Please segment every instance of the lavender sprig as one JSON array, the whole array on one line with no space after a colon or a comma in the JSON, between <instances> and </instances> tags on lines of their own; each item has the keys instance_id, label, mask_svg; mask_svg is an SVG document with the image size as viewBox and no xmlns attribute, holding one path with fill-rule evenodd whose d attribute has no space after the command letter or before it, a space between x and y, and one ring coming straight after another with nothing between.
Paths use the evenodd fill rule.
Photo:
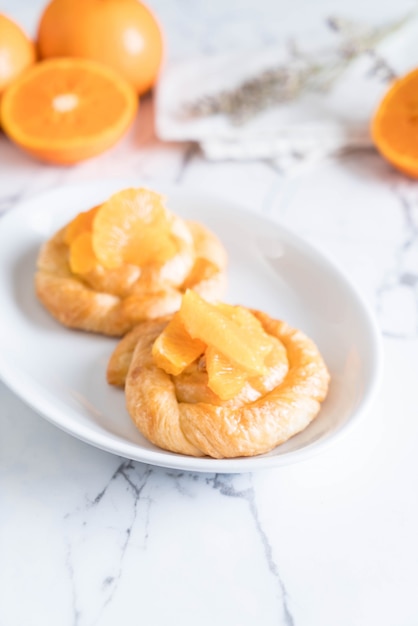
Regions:
<instances>
[{"instance_id":1,"label":"lavender sprig","mask_svg":"<svg viewBox=\"0 0 418 626\"><path fill-rule=\"evenodd\" d=\"M278 104L294 100L305 92L326 92L342 75L354 60L367 53L374 58L376 65L385 65L375 50L376 46L389 36L404 26L416 14L413 12L394 22L378 27L364 27L354 22L336 17L331 17L326 20L327 26L340 36L341 40L335 50L329 51L327 55L314 56L305 54L293 43L289 46L287 62L265 70L241 83L236 87L205 95L183 105L182 115L188 117L204 117L217 114L224 114L236 125L242 124L264 110ZM394 73L389 70L386 63L387 79L394 77Z\"/></svg>"}]
</instances>

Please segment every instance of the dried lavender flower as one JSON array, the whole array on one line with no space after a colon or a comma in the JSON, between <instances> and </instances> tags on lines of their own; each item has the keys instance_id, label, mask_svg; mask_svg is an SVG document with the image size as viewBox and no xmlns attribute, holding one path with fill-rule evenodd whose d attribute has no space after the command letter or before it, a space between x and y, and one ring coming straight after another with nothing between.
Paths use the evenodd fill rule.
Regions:
<instances>
[{"instance_id":1,"label":"dried lavender flower","mask_svg":"<svg viewBox=\"0 0 418 626\"><path fill-rule=\"evenodd\" d=\"M342 38L335 50L329 51L327 55L314 56L303 53L292 40L289 46L287 61L247 79L234 88L222 90L216 93L205 95L183 105L181 115L188 117L204 117L223 113L235 124L242 124L264 110L277 104L287 102L295 99L304 92L315 91L327 91L341 76L353 61L363 54L368 54L375 59L375 72L389 79L394 78L394 73L375 51L375 47L387 37L403 27L416 13L413 12L394 22L378 27L365 27L354 22L334 16L327 18L326 25Z\"/></svg>"}]
</instances>

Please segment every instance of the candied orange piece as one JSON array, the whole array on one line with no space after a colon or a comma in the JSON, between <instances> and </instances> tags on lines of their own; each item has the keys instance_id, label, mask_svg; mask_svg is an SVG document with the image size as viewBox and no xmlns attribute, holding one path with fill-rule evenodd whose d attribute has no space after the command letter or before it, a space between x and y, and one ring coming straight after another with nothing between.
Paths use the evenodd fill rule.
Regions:
<instances>
[{"instance_id":1,"label":"candied orange piece","mask_svg":"<svg viewBox=\"0 0 418 626\"><path fill-rule=\"evenodd\" d=\"M206 368L208 375L208 386L217 396L223 400L228 400L236 396L241 390L245 384L248 378L248 372L232 363L231 360L218 351L211 347L208 347L205 352Z\"/></svg>"},{"instance_id":2,"label":"candied orange piece","mask_svg":"<svg viewBox=\"0 0 418 626\"><path fill-rule=\"evenodd\" d=\"M90 232L86 231L78 235L71 243L70 248L69 262L71 271L76 274L85 274L96 267L97 262L92 245L92 236Z\"/></svg>"},{"instance_id":3,"label":"candied orange piece","mask_svg":"<svg viewBox=\"0 0 418 626\"><path fill-rule=\"evenodd\" d=\"M252 374L261 374L266 373L265 358L272 348L271 340L261 327L257 328L255 323L241 325L233 318L228 309L210 303L201 298L195 291L188 290L183 297L179 315L186 329L192 337L199 339L221 353L228 358L235 364ZM235 313L236 316L243 316L241 312Z\"/></svg>"},{"instance_id":4,"label":"candied orange piece","mask_svg":"<svg viewBox=\"0 0 418 626\"><path fill-rule=\"evenodd\" d=\"M103 266L110 269L118 267L126 263L141 266L151 263L161 264L174 256L177 252L177 245L171 233L171 227L167 212L164 206L162 196L152 191L143 188L137 189L130 188L115 194L101 206L95 217L93 228L93 247L96 257Z\"/></svg>"},{"instance_id":5,"label":"candied orange piece","mask_svg":"<svg viewBox=\"0 0 418 626\"><path fill-rule=\"evenodd\" d=\"M245 328L249 332L260 333L266 334L259 320L252 314L250 310L238 305L233 305L219 302L216 306L220 311L240 326Z\"/></svg>"},{"instance_id":6,"label":"candied orange piece","mask_svg":"<svg viewBox=\"0 0 418 626\"><path fill-rule=\"evenodd\" d=\"M79 213L65 228L64 240L67 245L71 245L72 242L82 233L86 231L92 231L93 223L94 218L100 206L96 206L89 210L84 212Z\"/></svg>"},{"instance_id":7,"label":"candied orange piece","mask_svg":"<svg viewBox=\"0 0 418 626\"><path fill-rule=\"evenodd\" d=\"M172 319L153 344L152 352L155 363L169 374L176 375L180 373L205 351L206 345L198 339L192 339L177 314Z\"/></svg>"}]
</instances>

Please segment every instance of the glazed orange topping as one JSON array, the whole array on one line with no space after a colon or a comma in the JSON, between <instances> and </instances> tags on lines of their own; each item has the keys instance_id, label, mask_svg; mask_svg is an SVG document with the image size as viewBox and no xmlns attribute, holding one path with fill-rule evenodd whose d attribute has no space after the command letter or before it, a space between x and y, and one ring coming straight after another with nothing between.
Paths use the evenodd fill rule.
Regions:
<instances>
[{"instance_id":1,"label":"glazed orange topping","mask_svg":"<svg viewBox=\"0 0 418 626\"><path fill-rule=\"evenodd\" d=\"M169 323L162 334L158 337L153 346L152 353L155 361L157 365L168 373L175 375L180 373L197 358L204 353L206 346L200 339L192 339L183 324L178 315L175 315Z\"/></svg>"},{"instance_id":2,"label":"glazed orange topping","mask_svg":"<svg viewBox=\"0 0 418 626\"><path fill-rule=\"evenodd\" d=\"M70 248L69 264L72 272L78 274L85 274L90 271L96 266L97 262L92 245L92 237L91 232L85 231L78 235L72 242Z\"/></svg>"},{"instance_id":3,"label":"glazed orange topping","mask_svg":"<svg viewBox=\"0 0 418 626\"><path fill-rule=\"evenodd\" d=\"M84 232L91 232L93 227L93 221L97 212L99 208L98 206L86 211L82 212L75 217L66 227L64 236L64 240L67 245L71 245L74 240L81 234Z\"/></svg>"},{"instance_id":4,"label":"glazed orange topping","mask_svg":"<svg viewBox=\"0 0 418 626\"><path fill-rule=\"evenodd\" d=\"M206 361L206 368L208 375L208 387L219 397L224 400L231 399L239 393L249 377L248 371L233 364L230 359L212 347L208 346L205 353Z\"/></svg>"},{"instance_id":5,"label":"glazed orange topping","mask_svg":"<svg viewBox=\"0 0 418 626\"><path fill-rule=\"evenodd\" d=\"M235 364L254 374L261 374L265 372L264 358L270 352L272 347L271 340L262 328L260 323L247 311L241 308L223 304L217 305L207 302L192 290L188 290L183 297L179 315L191 337L201 339L206 345L211 346L226 356Z\"/></svg>"},{"instance_id":6,"label":"glazed orange topping","mask_svg":"<svg viewBox=\"0 0 418 626\"><path fill-rule=\"evenodd\" d=\"M115 269L127 264L142 266L152 263L161 264L177 254L177 245L171 234L171 225L169 215L163 204L163 197L156 193L145 189L127 189L113 195L108 201L76 216L66 227L63 239L70 249L70 268L76 274L84 274L98 264L108 269Z\"/></svg>"},{"instance_id":7,"label":"glazed orange topping","mask_svg":"<svg viewBox=\"0 0 418 626\"><path fill-rule=\"evenodd\" d=\"M222 399L230 399L237 394L249 378L267 374L266 359L273 348L273 341L264 330L259 322L248 310L241 307L224 304L213 304L206 301L193 291L188 289L183 297L181 307L155 342L153 348L153 354L156 364L170 374L175 375L180 373L192 362L204 354L209 388Z\"/></svg>"},{"instance_id":8,"label":"glazed orange topping","mask_svg":"<svg viewBox=\"0 0 418 626\"><path fill-rule=\"evenodd\" d=\"M175 255L177 251L176 243L172 237L169 216L163 204L163 197L155 192L145 189L126 189L114 195L101 206L95 218L93 228L93 248L100 263L106 268L115 268L127 263L140 266L149 263L163 263Z\"/></svg>"}]
</instances>

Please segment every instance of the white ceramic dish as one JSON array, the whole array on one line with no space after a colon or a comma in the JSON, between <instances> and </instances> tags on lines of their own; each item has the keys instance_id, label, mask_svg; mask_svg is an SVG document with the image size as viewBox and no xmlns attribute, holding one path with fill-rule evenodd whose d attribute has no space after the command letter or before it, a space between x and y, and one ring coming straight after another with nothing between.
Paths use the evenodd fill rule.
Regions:
<instances>
[{"instance_id":1,"label":"white ceramic dish","mask_svg":"<svg viewBox=\"0 0 418 626\"><path fill-rule=\"evenodd\" d=\"M81 440L123 457L160 466L194 471L217 472L242 472L282 465L304 459L332 441L367 410L378 381L381 357L379 337L372 316L354 288L341 272L315 248L270 220L244 211L229 202L190 191L153 187L166 194L169 207L178 214L204 222L220 236L226 246L230 260L228 301L259 308L302 329L316 341L330 369L332 381L329 394L317 419L303 432L268 454L257 457L221 460L188 457L160 450L145 440L132 423L125 408L123 392L108 386L104 378L107 360L117 340L66 329L51 318L34 296L33 277L37 254L41 243L76 214L105 199L116 190L140 184L137 180L100 182L58 189L25 202L0 220L0 293L2 317L0 328L0 376L11 389L49 421Z\"/></svg>"}]
</instances>

